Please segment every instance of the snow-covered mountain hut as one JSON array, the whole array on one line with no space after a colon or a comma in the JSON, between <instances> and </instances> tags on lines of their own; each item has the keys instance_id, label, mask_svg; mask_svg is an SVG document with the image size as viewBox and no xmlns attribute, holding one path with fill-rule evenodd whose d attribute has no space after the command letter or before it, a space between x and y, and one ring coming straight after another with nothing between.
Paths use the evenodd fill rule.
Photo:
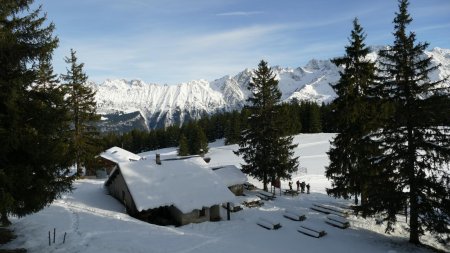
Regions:
<instances>
[{"instance_id":1,"label":"snow-covered mountain hut","mask_svg":"<svg viewBox=\"0 0 450 253\"><path fill-rule=\"evenodd\" d=\"M199 222L220 220L220 204L234 201L234 196L216 173L207 167L207 163L200 157L196 157L185 159L161 161L157 155L157 159L150 159L133 162L119 163L108 179L105 184L111 194L125 205L128 213L132 216L158 225L182 225Z\"/></svg>"},{"instance_id":2,"label":"snow-covered mountain hut","mask_svg":"<svg viewBox=\"0 0 450 253\"><path fill-rule=\"evenodd\" d=\"M223 182L229 189L232 192L237 196L239 196L243 195L244 188L244 184L246 183L248 179L246 175L238 168L234 165L227 165L225 166L215 167L211 168L223 181Z\"/></svg>"},{"instance_id":3,"label":"snow-covered mountain hut","mask_svg":"<svg viewBox=\"0 0 450 253\"><path fill-rule=\"evenodd\" d=\"M142 157L138 155L124 149L115 146L101 153L98 157L100 160L100 162L108 175L109 175L114 168L120 163L124 162L137 161L143 159Z\"/></svg>"}]
</instances>

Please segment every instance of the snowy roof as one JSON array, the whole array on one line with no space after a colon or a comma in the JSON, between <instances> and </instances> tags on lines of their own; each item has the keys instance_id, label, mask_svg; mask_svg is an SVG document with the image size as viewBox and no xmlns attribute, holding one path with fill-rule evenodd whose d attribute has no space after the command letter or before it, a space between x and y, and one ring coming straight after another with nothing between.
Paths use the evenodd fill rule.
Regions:
<instances>
[{"instance_id":1,"label":"snowy roof","mask_svg":"<svg viewBox=\"0 0 450 253\"><path fill-rule=\"evenodd\" d=\"M225 185L229 187L234 185L243 184L248 180L246 175L238 168L234 165L228 165L226 166L216 167L211 169L223 180L223 181Z\"/></svg>"},{"instance_id":2,"label":"snowy roof","mask_svg":"<svg viewBox=\"0 0 450 253\"><path fill-rule=\"evenodd\" d=\"M109 149L100 154L100 156L115 163L128 162L133 161L137 161L142 159L142 157L131 152L118 147L113 147Z\"/></svg>"},{"instance_id":3,"label":"snowy roof","mask_svg":"<svg viewBox=\"0 0 450 253\"><path fill-rule=\"evenodd\" d=\"M142 160L135 162L120 163L119 166L138 211L156 208L162 206L169 206L173 205L185 214L193 210L233 201L235 197L224 184L217 174L207 168L207 165L202 158L196 157L188 159L163 161L161 165L157 165L154 159Z\"/></svg>"}]
</instances>

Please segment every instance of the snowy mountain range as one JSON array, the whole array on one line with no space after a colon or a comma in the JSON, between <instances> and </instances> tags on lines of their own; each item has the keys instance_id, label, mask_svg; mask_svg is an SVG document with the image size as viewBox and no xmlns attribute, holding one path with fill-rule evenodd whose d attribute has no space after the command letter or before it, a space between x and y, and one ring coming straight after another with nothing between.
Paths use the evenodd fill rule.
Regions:
<instances>
[{"instance_id":1,"label":"snowy mountain range","mask_svg":"<svg viewBox=\"0 0 450 253\"><path fill-rule=\"evenodd\" d=\"M107 80L99 84L90 82L90 84L96 92L96 98L98 111L102 116L103 121L100 125L102 131L115 131L122 132L136 129L147 130L184 122L193 118L197 119L206 114L242 108L249 94L247 86L251 79L253 71L252 69L247 69L233 76L225 76L214 81L196 80L176 85L170 85L148 84L139 80L128 81L123 79ZM336 95L330 85L338 81L339 77L339 69L329 60L320 60L312 59L305 66L296 68L271 67L278 80L283 101L297 100L298 101L307 100L319 103L332 101ZM433 58L433 65L441 64L439 68L430 75L430 80L438 80L450 75L450 49L435 48L425 53ZM377 60L379 47L368 56L371 60ZM445 85L450 86L450 79Z\"/></svg>"}]
</instances>

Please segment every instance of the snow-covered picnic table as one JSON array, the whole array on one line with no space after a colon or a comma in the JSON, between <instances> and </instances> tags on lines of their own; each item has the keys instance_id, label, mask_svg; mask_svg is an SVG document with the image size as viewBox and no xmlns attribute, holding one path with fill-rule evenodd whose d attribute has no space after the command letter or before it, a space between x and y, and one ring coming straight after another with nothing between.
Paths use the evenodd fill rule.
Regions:
<instances>
[{"instance_id":1,"label":"snow-covered picnic table","mask_svg":"<svg viewBox=\"0 0 450 253\"><path fill-rule=\"evenodd\" d=\"M295 210L289 209L284 211L286 212L282 215L285 217L292 220L298 221L302 221L306 219L306 217L305 213L297 210Z\"/></svg>"},{"instance_id":2,"label":"snow-covered picnic table","mask_svg":"<svg viewBox=\"0 0 450 253\"><path fill-rule=\"evenodd\" d=\"M301 233L312 237L319 238L324 236L327 234L324 228L319 224L312 222L305 221L301 223L301 224L297 229L297 231Z\"/></svg>"},{"instance_id":3,"label":"snow-covered picnic table","mask_svg":"<svg viewBox=\"0 0 450 253\"><path fill-rule=\"evenodd\" d=\"M343 217L347 217L349 215L348 211L338 207L329 205L321 204L312 204L314 205L310 207L310 209L329 215L327 214L332 214Z\"/></svg>"},{"instance_id":4,"label":"snow-covered picnic table","mask_svg":"<svg viewBox=\"0 0 450 253\"><path fill-rule=\"evenodd\" d=\"M295 196L293 195L297 196L299 193L299 191L287 189L286 188L283 192L283 194L288 195Z\"/></svg>"},{"instance_id":5,"label":"snow-covered picnic table","mask_svg":"<svg viewBox=\"0 0 450 253\"><path fill-rule=\"evenodd\" d=\"M345 229L349 227L350 225L349 221L345 218L344 217L333 214L328 214L330 215L327 215L325 222L329 224L330 225L343 229Z\"/></svg>"},{"instance_id":6,"label":"snow-covered picnic table","mask_svg":"<svg viewBox=\"0 0 450 253\"><path fill-rule=\"evenodd\" d=\"M260 226L269 230L274 230L278 229L282 227L280 223L276 221L272 220L268 218L264 218L260 217L257 221L256 223Z\"/></svg>"},{"instance_id":7,"label":"snow-covered picnic table","mask_svg":"<svg viewBox=\"0 0 450 253\"><path fill-rule=\"evenodd\" d=\"M264 203L262 202L260 197L252 195L250 196L246 195L248 196L238 196L237 198L244 206L249 207L258 207L263 205Z\"/></svg>"}]
</instances>

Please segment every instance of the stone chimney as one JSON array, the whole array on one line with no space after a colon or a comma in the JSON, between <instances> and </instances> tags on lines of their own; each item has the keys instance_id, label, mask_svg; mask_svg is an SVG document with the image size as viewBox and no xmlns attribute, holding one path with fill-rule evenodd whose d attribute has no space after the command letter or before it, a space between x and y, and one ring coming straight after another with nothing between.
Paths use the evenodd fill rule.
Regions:
<instances>
[{"instance_id":1,"label":"stone chimney","mask_svg":"<svg viewBox=\"0 0 450 253\"><path fill-rule=\"evenodd\" d=\"M156 153L156 164L161 165L161 161L160 154Z\"/></svg>"}]
</instances>

